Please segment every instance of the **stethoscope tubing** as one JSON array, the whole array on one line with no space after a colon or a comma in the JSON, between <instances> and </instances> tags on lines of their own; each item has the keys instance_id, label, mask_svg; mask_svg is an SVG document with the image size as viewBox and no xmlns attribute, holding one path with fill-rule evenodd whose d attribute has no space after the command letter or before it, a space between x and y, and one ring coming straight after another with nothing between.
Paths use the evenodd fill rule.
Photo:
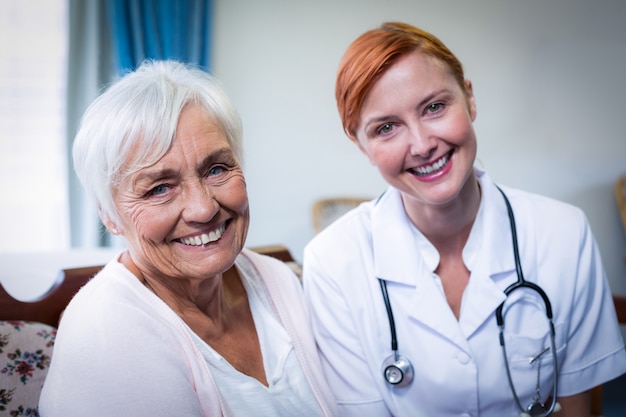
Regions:
<instances>
[{"instance_id":1,"label":"stethoscope tubing","mask_svg":"<svg viewBox=\"0 0 626 417\"><path fill-rule=\"evenodd\" d=\"M378 278L379 282L383 296L389 322L391 338L391 348L395 356L397 356L397 335L395 326L395 322L385 280Z\"/></svg>"},{"instance_id":2,"label":"stethoscope tubing","mask_svg":"<svg viewBox=\"0 0 626 417\"><path fill-rule=\"evenodd\" d=\"M503 197L506 205L509 219L517 278L516 282L507 287L503 293L508 297L515 290L521 288L528 288L534 291L540 295L544 302L547 317L549 324L551 351L554 369L553 372L553 391L550 405L545 413L533 414L533 417L546 417L551 415L557 403L558 375L558 360L556 350L555 337L555 333L551 303L547 295L540 286L534 283L526 281L523 274L519 252L516 224L514 214L510 203L506 195L500 187L496 186ZM495 312L497 324L499 328L499 339L503 354L507 376L512 393L516 403L523 415L529 415L523 407L515 389L506 352L506 347L504 337L504 324L503 309L506 299L498 307Z\"/></svg>"},{"instance_id":3,"label":"stethoscope tubing","mask_svg":"<svg viewBox=\"0 0 626 417\"><path fill-rule=\"evenodd\" d=\"M499 191L503 196L507 209L512 237L513 252L517 276L517 281L504 290L505 295L508 296L513 291L518 288L523 287L529 288L537 292L542 298L545 305L547 317L552 320L553 316L551 302L543 289L534 283L526 281L523 274L519 252L518 241L515 218L511 205L506 195L501 188L496 186ZM498 326L502 325L503 320L502 313L504 302L496 309L496 317Z\"/></svg>"}]
</instances>

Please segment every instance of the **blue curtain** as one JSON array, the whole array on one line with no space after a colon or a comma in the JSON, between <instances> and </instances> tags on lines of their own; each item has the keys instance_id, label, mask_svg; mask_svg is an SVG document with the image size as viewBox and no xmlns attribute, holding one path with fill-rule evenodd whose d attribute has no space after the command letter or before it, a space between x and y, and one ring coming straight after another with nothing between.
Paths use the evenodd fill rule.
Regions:
<instances>
[{"instance_id":1,"label":"blue curtain","mask_svg":"<svg viewBox=\"0 0 626 417\"><path fill-rule=\"evenodd\" d=\"M172 59L195 64L208 71L210 70L211 43L211 24L212 0L110 0L108 14L111 24L116 62L118 74L134 69L145 59Z\"/></svg>"}]
</instances>

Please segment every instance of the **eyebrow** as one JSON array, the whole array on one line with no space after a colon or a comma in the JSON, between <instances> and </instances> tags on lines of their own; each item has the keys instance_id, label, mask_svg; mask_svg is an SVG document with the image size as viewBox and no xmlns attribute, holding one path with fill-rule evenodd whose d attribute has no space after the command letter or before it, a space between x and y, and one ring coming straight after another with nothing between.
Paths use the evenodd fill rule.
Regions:
<instances>
[{"instance_id":1,"label":"eyebrow","mask_svg":"<svg viewBox=\"0 0 626 417\"><path fill-rule=\"evenodd\" d=\"M432 100L436 97L449 92L449 89L445 88L443 88L428 95L419 103L418 107L422 107Z\"/></svg>"},{"instance_id":2,"label":"eyebrow","mask_svg":"<svg viewBox=\"0 0 626 417\"><path fill-rule=\"evenodd\" d=\"M161 181L166 178L171 178L175 177L178 173L178 171L171 169L163 169L163 170L143 172L139 172L132 182L134 188L143 184L150 184Z\"/></svg>"},{"instance_id":3,"label":"eyebrow","mask_svg":"<svg viewBox=\"0 0 626 417\"><path fill-rule=\"evenodd\" d=\"M151 170L148 168L137 174L137 176L133 182L135 185L140 183L147 182L151 183L160 181L166 178L172 178L178 175L179 171L175 169L168 168L157 170ZM233 150L227 146L216 150L207 155L200 163L198 167L198 171L202 171L214 163L218 161L228 160L228 163L235 163L236 161Z\"/></svg>"},{"instance_id":4,"label":"eyebrow","mask_svg":"<svg viewBox=\"0 0 626 417\"><path fill-rule=\"evenodd\" d=\"M208 155L205 158L199 165L200 170L203 170L215 162L227 160L226 163L236 163L237 159L234 154L234 151L229 147L223 147L212 152Z\"/></svg>"}]
</instances>

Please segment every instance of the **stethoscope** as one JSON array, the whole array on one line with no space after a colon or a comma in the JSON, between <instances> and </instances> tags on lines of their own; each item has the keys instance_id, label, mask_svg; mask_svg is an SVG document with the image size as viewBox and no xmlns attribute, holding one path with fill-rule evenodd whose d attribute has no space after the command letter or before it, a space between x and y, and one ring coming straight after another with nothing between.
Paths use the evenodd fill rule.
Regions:
<instances>
[{"instance_id":1,"label":"stethoscope","mask_svg":"<svg viewBox=\"0 0 626 417\"><path fill-rule=\"evenodd\" d=\"M559 410L560 406L556 400L557 396L557 382L558 378L556 346L551 303L545 292L537 284L524 280L519 253L515 220L512 208L506 194L497 186L504 199L507 209L512 236L513 250L517 276L517 281L506 288L503 293L507 297L518 288L526 288L536 292L542 299L544 303L550 331L550 347L545 348L535 356L529 359L529 364L537 364L537 376L536 391L530 404L524 408L517 394L512 378L506 350L504 335L504 320L503 309L505 302L501 303L495 311L496 321L499 328L499 339L503 354L508 382L517 406L521 412L520 417L546 417ZM413 368L409 359L399 353L394 318L385 280L378 278L387 313L391 336L391 349L393 353L383 361L382 371L385 379L390 385L397 387L406 387L413 381ZM553 389L550 404L546 406L541 402L539 381L540 357L550 349L554 365L553 380Z\"/></svg>"}]
</instances>

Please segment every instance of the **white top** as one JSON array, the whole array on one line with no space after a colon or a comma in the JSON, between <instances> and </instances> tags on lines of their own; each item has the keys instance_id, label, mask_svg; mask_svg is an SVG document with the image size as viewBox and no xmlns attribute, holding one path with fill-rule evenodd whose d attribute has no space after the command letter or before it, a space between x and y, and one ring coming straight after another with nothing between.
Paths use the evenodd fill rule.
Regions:
<instances>
[{"instance_id":1,"label":"white top","mask_svg":"<svg viewBox=\"0 0 626 417\"><path fill-rule=\"evenodd\" d=\"M231 401L230 395L222 396L218 388L222 381L219 374L214 374L194 341L186 324L170 307L142 284L125 266L113 258L71 301L64 313L58 331L51 363L39 402L39 412L42 417L108 417L113 416L156 417L182 416L189 417L231 417L234 412L223 401ZM309 317L299 280L285 264L275 259L244 249L234 263L247 282L253 282L258 294L264 294L264 303L288 336L300 366L299 379L293 383L305 384L292 389L308 394L293 399L305 409L316 408L311 404L309 392L313 393L318 412L310 415L336 416L334 400L325 380L309 324ZM247 391L240 390L240 398L246 397Z\"/></svg>"},{"instance_id":2,"label":"white top","mask_svg":"<svg viewBox=\"0 0 626 417\"><path fill-rule=\"evenodd\" d=\"M312 312L314 329L329 383L338 401L341 416L489 416L500 417L520 415L508 383L494 312L505 299L504 289L516 280L509 220L502 196L486 174L477 170L483 193L480 209L462 254L471 275L464 293L459 321L452 313L434 271L439 261L437 250L412 224L404 211L399 192L391 187L379 200L361 205L320 233L304 250L303 281ZM541 286L552 302L559 370L558 396L566 396L579 393L626 372L626 355L599 252L583 212L575 207L530 193L504 188L515 213L521 262L525 278ZM505 328L506 346L515 388L525 407L536 389L537 368L527 361L550 344L543 303L531 290L516 290L506 302ZM387 283L396 326L399 352L412 362L415 376L411 385L402 388L390 386L383 377L382 364L391 353L390 327L378 279L383 278ZM554 366L550 353L541 356L540 385L543 400L551 391Z\"/></svg>"},{"instance_id":3,"label":"white top","mask_svg":"<svg viewBox=\"0 0 626 417\"><path fill-rule=\"evenodd\" d=\"M218 388L224 406L232 416L262 416L285 417L302 416L313 417L322 415L296 357L291 338L272 313L264 292L255 281L253 271L241 268L242 282L246 290L261 348L266 376L269 387L264 386L261 382L238 371L218 353L189 329L196 345L202 353L213 376L218 382Z\"/></svg>"}]
</instances>

